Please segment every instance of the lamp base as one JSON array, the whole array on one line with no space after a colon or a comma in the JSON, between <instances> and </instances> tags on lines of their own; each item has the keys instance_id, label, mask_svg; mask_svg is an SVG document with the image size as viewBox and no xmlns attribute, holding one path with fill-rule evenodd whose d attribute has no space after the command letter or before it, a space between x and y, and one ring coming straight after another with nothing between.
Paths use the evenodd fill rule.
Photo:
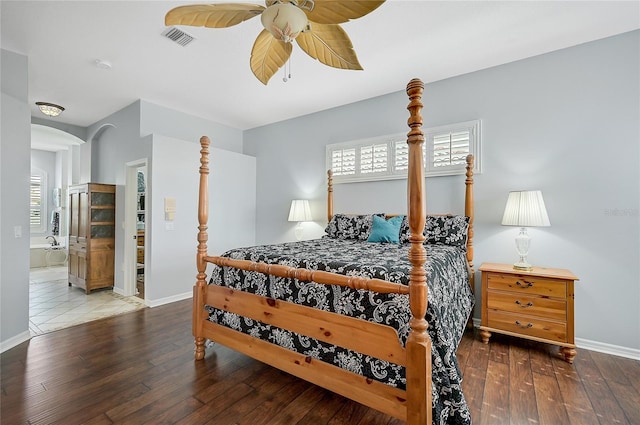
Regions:
<instances>
[{"instance_id":1,"label":"lamp base","mask_svg":"<svg viewBox=\"0 0 640 425\"><path fill-rule=\"evenodd\" d=\"M517 262L513 264L513 268L514 270L527 271L531 271L533 270L533 266L527 263Z\"/></svg>"},{"instance_id":2,"label":"lamp base","mask_svg":"<svg viewBox=\"0 0 640 425\"><path fill-rule=\"evenodd\" d=\"M298 222L297 226L295 228L295 236L298 242L300 242L302 239L304 231L304 226L303 228L302 222Z\"/></svg>"},{"instance_id":3,"label":"lamp base","mask_svg":"<svg viewBox=\"0 0 640 425\"><path fill-rule=\"evenodd\" d=\"M528 263L527 258L528 253L530 244L530 238L527 232L526 227L521 227L520 231L515 240L516 244L517 251L519 255L519 259L513 266L514 270L531 271L532 269L532 265Z\"/></svg>"}]
</instances>

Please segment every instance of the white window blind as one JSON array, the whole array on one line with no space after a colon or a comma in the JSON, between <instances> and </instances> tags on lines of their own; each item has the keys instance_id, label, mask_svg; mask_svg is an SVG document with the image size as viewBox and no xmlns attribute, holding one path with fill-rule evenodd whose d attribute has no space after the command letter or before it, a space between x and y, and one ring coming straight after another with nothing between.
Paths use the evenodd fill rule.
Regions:
<instances>
[{"instance_id":1,"label":"white window blind","mask_svg":"<svg viewBox=\"0 0 640 425\"><path fill-rule=\"evenodd\" d=\"M436 168L441 167L445 167L464 164L466 156L470 153L469 148L469 131L463 131L465 132L449 133L434 136L433 143L433 152L434 150L433 165Z\"/></svg>"},{"instance_id":2,"label":"white window blind","mask_svg":"<svg viewBox=\"0 0 640 425\"><path fill-rule=\"evenodd\" d=\"M44 217L45 213L45 175L43 171L38 170L33 172L32 172L30 180L30 190L29 194L30 204L30 231L36 233L42 233L46 231L46 221Z\"/></svg>"},{"instance_id":3,"label":"white window blind","mask_svg":"<svg viewBox=\"0 0 640 425\"><path fill-rule=\"evenodd\" d=\"M335 183L339 183L406 178L408 168L409 148L406 142L406 132L370 139L327 145L327 165L333 172ZM425 141L423 148L423 159L426 177L461 174L465 172L467 154L473 154L475 158L474 165L474 173L480 173L481 135L480 120L424 129Z\"/></svg>"},{"instance_id":4,"label":"white window blind","mask_svg":"<svg viewBox=\"0 0 640 425\"><path fill-rule=\"evenodd\" d=\"M355 174L356 167L355 166L356 152L356 148L351 148L347 149L336 149L331 152L331 164L330 168L333 172L334 176L338 176L351 175Z\"/></svg>"},{"instance_id":5,"label":"white window blind","mask_svg":"<svg viewBox=\"0 0 640 425\"><path fill-rule=\"evenodd\" d=\"M388 148L387 144L374 144L376 145L362 146L360 149L360 169L361 173L377 173L386 172L388 167L387 148Z\"/></svg>"},{"instance_id":6,"label":"white window blind","mask_svg":"<svg viewBox=\"0 0 640 425\"><path fill-rule=\"evenodd\" d=\"M394 170L397 172L407 171L408 169L409 153L409 149L408 144L404 141L395 141L395 147Z\"/></svg>"}]
</instances>

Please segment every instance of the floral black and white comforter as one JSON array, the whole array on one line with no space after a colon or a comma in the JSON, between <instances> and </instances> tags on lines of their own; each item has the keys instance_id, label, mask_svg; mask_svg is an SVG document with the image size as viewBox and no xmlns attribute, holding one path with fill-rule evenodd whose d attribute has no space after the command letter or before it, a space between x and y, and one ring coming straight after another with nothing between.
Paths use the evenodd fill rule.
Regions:
<instances>
[{"instance_id":1,"label":"floral black and white comforter","mask_svg":"<svg viewBox=\"0 0 640 425\"><path fill-rule=\"evenodd\" d=\"M470 414L461 387L462 379L455 353L474 303L474 298L470 288L465 252L458 247L436 244L426 246L428 260L426 265L429 291L427 317L432 344L433 424L471 424ZM403 344L408 337L410 313L407 295L384 294L282 278L232 268L215 266L211 278L211 283L388 325L396 329ZM382 279L407 285L410 266L407 255L409 244L383 244L347 239L325 238L314 240L231 250L223 255L228 257L288 266ZM231 313L206 306L209 313L209 320L335 365L396 387L404 388L406 383L404 367L339 347Z\"/></svg>"}]
</instances>

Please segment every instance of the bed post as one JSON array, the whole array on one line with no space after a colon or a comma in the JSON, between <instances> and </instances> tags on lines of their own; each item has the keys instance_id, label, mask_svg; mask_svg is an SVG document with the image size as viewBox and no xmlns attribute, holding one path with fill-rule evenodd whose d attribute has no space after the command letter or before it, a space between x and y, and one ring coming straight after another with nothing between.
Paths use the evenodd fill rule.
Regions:
<instances>
[{"instance_id":1,"label":"bed post","mask_svg":"<svg viewBox=\"0 0 640 425\"><path fill-rule=\"evenodd\" d=\"M406 91L410 101L407 108L410 113L408 124L410 128L407 138L409 149L408 187L407 191L408 201L408 218L410 230L410 239L409 259L412 265L409 284L409 300L412 317L410 321L410 331L406 346L407 356L406 372L407 384L407 425L427 425L432 423L431 360L431 341L427 332L428 323L425 318L428 300L428 290L425 266L427 254L423 243L425 239L423 232L426 218L422 151L424 142L424 135L421 128L423 122L421 111L423 105L421 101L424 85L419 79L413 79L408 83Z\"/></svg>"},{"instance_id":2,"label":"bed post","mask_svg":"<svg viewBox=\"0 0 640 425\"><path fill-rule=\"evenodd\" d=\"M469 222L467 244L467 259L472 272L473 270L473 264L474 250L473 246L474 226L474 205L473 188L474 182L473 178L474 158L473 154L466 157L466 177L465 184L466 188L465 195L465 215L469 217Z\"/></svg>"},{"instance_id":3,"label":"bed post","mask_svg":"<svg viewBox=\"0 0 640 425\"><path fill-rule=\"evenodd\" d=\"M329 223L333 216L333 178L332 180L333 173L330 168L327 172L328 177L327 184L327 217Z\"/></svg>"},{"instance_id":4,"label":"bed post","mask_svg":"<svg viewBox=\"0 0 640 425\"><path fill-rule=\"evenodd\" d=\"M474 209L473 186L474 182L473 178L474 156L470 154L466 158L465 202L465 214L469 219L469 223L467 235L466 253L469 273L469 283L472 293L475 293L475 271L473 265L474 250L473 246L474 226ZM473 324L474 310L472 309L467 325L467 330L473 330Z\"/></svg>"},{"instance_id":5,"label":"bed post","mask_svg":"<svg viewBox=\"0 0 640 425\"><path fill-rule=\"evenodd\" d=\"M192 331L195 338L195 360L201 360L204 358L205 352L204 346L205 340L202 329L204 309L204 293L206 285L206 263L204 259L207 255L207 244L208 236L207 232L208 212L208 199L209 149L210 141L208 137L204 136L200 139L201 148L200 153L201 153L199 173L200 173L198 207L198 218L199 224L197 256L196 260L198 273L196 283L193 289L193 306Z\"/></svg>"}]
</instances>

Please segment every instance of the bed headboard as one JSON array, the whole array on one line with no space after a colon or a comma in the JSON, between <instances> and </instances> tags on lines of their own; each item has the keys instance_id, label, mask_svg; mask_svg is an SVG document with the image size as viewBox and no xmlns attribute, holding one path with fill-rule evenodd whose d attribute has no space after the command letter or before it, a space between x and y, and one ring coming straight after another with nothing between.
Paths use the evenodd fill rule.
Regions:
<instances>
[{"instance_id":1,"label":"bed headboard","mask_svg":"<svg viewBox=\"0 0 640 425\"><path fill-rule=\"evenodd\" d=\"M473 269L473 258L474 252L473 248L474 224L474 209L473 186L474 182L473 178L474 160L473 154L466 157L466 167L464 215L469 217L469 222L466 251L467 260L471 268ZM327 170L327 219L329 223L334 215L333 200L333 175L332 170Z\"/></svg>"}]
</instances>

